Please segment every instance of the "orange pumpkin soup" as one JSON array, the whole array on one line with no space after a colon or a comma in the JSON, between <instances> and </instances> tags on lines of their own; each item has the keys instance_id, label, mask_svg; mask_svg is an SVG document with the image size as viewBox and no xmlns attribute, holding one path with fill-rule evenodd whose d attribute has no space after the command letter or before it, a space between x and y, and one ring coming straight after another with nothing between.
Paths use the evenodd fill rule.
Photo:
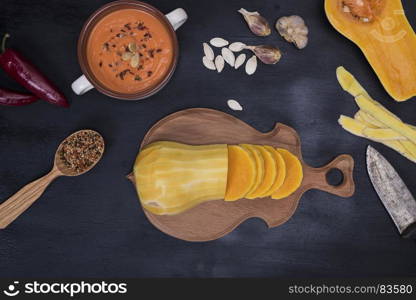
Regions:
<instances>
[{"instance_id":1,"label":"orange pumpkin soup","mask_svg":"<svg viewBox=\"0 0 416 300\"><path fill-rule=\"evenodd\" d=\"M173 42L165 25L152 15L144 11L135 9L122 9L111 13L101 19L93 28L88 39L87 48L87 61L92 72L98 81L108 89L119 93L132 94L145 90L154 86L164 79L173 62Z\"/></svg>"}]
</instances>

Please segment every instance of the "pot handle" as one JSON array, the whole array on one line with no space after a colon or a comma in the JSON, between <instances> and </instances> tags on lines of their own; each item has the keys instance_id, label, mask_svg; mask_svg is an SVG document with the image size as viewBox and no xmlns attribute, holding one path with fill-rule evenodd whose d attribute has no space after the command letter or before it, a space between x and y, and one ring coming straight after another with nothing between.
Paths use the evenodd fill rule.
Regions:
<instances>
[{"instance_id":1,"label":"pot handle","mask_svg":"<svg viewBox=\"0 0 416 300\"><path fill-rule=\"evenodd\" d=\"M175 31L181 26L185 23L188 18L188 16L185 10L181 8L178 8L165 15L173 27Z\"/></svg>"},{"instance_id":2,"label":"pot handle","mask_svg":"<svg viewBox=\"0 0 416 300\"><path fill-rule=\"evenodd\" d=\"M73 82L71 86L74 93L78 95L82 95L95 87L89 82L85 75L83 75Z\"/></svg>"}]
</instances>

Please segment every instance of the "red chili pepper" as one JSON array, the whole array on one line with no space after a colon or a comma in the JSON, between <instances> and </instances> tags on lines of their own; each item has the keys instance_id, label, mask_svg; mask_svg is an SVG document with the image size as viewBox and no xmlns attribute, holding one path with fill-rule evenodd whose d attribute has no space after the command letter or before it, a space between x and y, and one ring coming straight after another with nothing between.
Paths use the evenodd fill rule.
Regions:
<instances>
[{"instance_id":1,"label":"red chili pepper","mask_svg":"<svg viewBox=\"0 0 416 300\"><path fill-rule=\"evenodd\" d=\"M21 106L30 104L38 100L38 97L37 97L33 95L20 93L0 88L0 105L13 106Z\"/></svg>"},{"instance_id":2,"label":"red chili pepper","mask_svg":"<svg viewBox=\"0 0 416 300\"><path fill-rule=\"evenodd\" d=\"M5 48L6 39L10 36L6 34L3 39L1 47L0 62L0 66L15 80L38 97L47 101L48 102L59 106L68 107L69 105L66 99L51 82L30 63L17 52L14 50Z\"/></svg>"}]
</instances>

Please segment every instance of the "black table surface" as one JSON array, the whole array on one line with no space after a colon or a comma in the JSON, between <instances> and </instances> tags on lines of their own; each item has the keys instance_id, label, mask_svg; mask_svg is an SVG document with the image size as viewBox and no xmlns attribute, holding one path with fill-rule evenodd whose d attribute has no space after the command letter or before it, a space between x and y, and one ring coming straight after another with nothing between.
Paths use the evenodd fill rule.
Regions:
<instances>
[{"instance_id":1,"label":"black table surface","mask_svg":"<svg viewBox=\"0 0 416 300\"><path fill-rule=\"evenodd\" d=\"M181 50L179 65L171 81L161 92L144 101L129 102L112 99L95 91L77 97L69 86L81 73L76 54L77 39L83 23L92 12L109 1L39 0L1 0L0 32L8 32L12 35L9 45L17 49L33 62L63 90L71 103L70 109L59 108L42 101L26 107L0 107L0 201L5 200L25 184L45 174L51 168L55 149L62 139L76 130L90 128L101 132L106 141L106 152L101 162L90 172L79 177L57 179L31 208L6 229L0 231L0 277L7 277L241 277L323 277L416 276L416 242L401 238L369 181L365 161L365 148L370 143L394 165L412 192L416 194L415 165L387 147L354 136L344 131L336 122L340 114L352 116L358 110L351 96L341 90L335 76L336 66L343 65L355 75L376 99L407 122L415 124L416 100L398 104L389 97L357 46L343 37L331 27L324 13L322 0L232 1L148 0L165 14L177 7L184 7L190 18L177 32ZM318 191L309 191L304 195L294 216L284 225L269 230L261 219L249 219L227 236L211 242L191 243L176 239L161 232L148 222L140 206L133 186L124 176L131 171L141 140L152 124L170 113L193 107L213 108L232 114L261 131L269 131L277 121L293 126L301 136L304 159L311 166L322 166L341 153L351 154L357 163L354 173L356 192L353 197L346 199ZM283 59L275 66L260 65L254 76L247 76L241 67L237 72L228 67L220 74L208 70L202 66L202 43L216 36L249 44L275 44L283 50ZM272 24L279 16L295 14L303 16L310 30L310 44L301 52L281 39L274 30L270 37L260 38L251 34L237 10L242 7L251 10L259 10ZM415 26L416 6L415 1L405 0L404 4L409 21ZM0 86L23 91L21 87L1 71ZM230 111L225 102L230 98L237 99L245 107L242 112Z\"/></svg>"}]
</instances>

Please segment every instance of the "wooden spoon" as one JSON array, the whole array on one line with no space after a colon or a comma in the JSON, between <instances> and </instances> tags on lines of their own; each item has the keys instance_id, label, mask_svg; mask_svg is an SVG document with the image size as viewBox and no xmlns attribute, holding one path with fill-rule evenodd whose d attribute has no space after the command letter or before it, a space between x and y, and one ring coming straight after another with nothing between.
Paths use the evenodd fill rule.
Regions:
<instances>
[{"instance_id":1,"label":"wooden spoon","mask_svg":"<svg viewBox=\"0 0 416 300\"><path fill-rule=\"evenodd\" d=\"M44 176L26 185L15 194L0 205L0 229L4 229L33 204L38 199L53 180L61 176L77 176L85 173L92 169L98 162L101 158L104 151L104 140L100 134L92 130L80 130L67 137L59 146L55 154L54 163L52 170ZM93 164L81 172L77 172L67 166L61 157L60 153L64 142L75 135L82 134L84 133L93 133L98 134L101 140L103 147L101 154L94 162Z\"/></svg>"}]
</instances>

